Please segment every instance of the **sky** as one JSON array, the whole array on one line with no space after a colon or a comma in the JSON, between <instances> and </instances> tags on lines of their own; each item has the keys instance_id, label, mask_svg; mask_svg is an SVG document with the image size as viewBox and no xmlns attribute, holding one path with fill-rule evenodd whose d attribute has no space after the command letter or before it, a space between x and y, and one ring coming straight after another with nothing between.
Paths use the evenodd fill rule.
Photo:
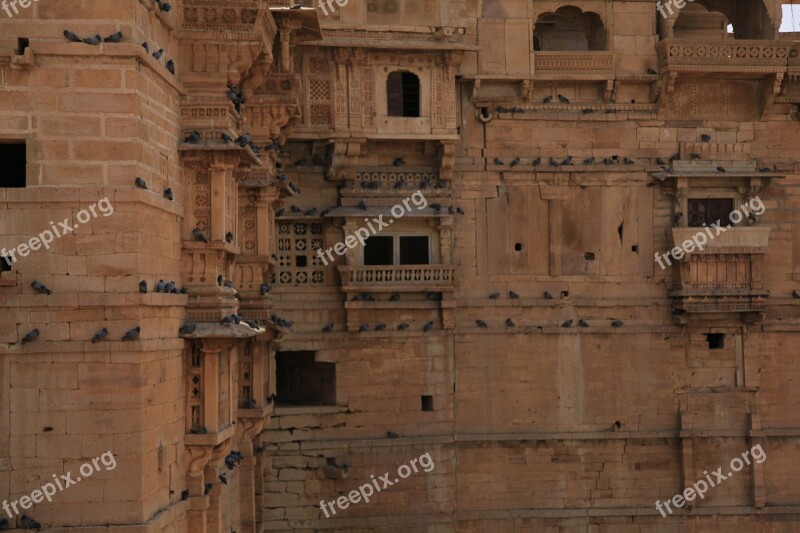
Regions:
<instances>
[{"instance_id":1,"label":"sky","mask_svg":"<svg viewBox=\"0 0 800 533\"><path fill-rule=\"evenodd\" d=\"M797 3L792 5L786 4L783 5L783 18L782 25L779 32L795 32L800 31L800 2Z\"/></svg>"}]
</instances>

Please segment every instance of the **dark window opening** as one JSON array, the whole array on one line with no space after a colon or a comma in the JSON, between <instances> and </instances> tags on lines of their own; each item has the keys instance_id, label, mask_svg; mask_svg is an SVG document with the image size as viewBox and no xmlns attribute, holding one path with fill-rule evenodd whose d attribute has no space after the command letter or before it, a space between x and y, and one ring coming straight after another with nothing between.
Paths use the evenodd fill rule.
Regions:
<instances>
[{"instance_id":1,"label":"dark window opening","mask_svg":"<svg viewBox=\"0 0 800 533\"><path fill-rule=\"evenodd\" d=\"M633 252L638 253L638 245L632 245L631 250Z\"/></svg>"},{"instance_id":2,"label":"dark window opening","mask_svg":"<svg viewBox=\"0 0 800 533\"><path fill-rule=\"evenodd\" d=\"M520 250L521 252L523 247L521 243L516 243L514 246L515 251L519 252Z\"/></svg>"},{"instance_id":3,"label":"dark window opening","mask_svg":"<svg viewBox=\"0 0 800 533\"><path fill-rule=\"evenodd\" d=\"M18 38L18 46L16 51L17 55L24 55L25 51L29 46L29 39L27 38Z\"/></svg>"},{"instance_id":4,"label":"dark window opening","mask_svg":"<svg viewBox=\"0 0 800 533\"><path fill-rule=\"evenodd\" d=\"M393 237L370 237L366 242L364 248L364 265L393 265Z\"/></svg>"},{"instance_id":5,"label":"dark window opening","mask_svg":"<svg viewBox=\"0 0 800 533\"><path fill-rule=\"evenodd\" d=\"M11 271L13 259L9 256L2 255L0 258L0 273L7 272Z\"/></svg>"},{"instance_id":6,"label":"dark window opening","mask_svg":"<svg viewBox=\"0 0 800 533\"><path fill-rule=\"evenodd\" d=\"M400 251L400 265L430 264L429 249L429 240L427 236L410 236L408 237L400 237L399 241Z\"/></svg>"},{"instance_id":7,"label":"dark window opening","mask_svg":"<svg viewBox=\"0 0 800 533\"><path fill-rule=\"evenodd\" d=\"M389 74L387 81L387 91L388 115L395 117L420 117L420 94L421 94L419 78L415 74L408 72L393 72Z\"/></svg>"},{"instance_id":8,"label":"dark window opening","mask_svg":"<svg viewBox=\"0 0 800 533\"><path fill-rule=\"evenodd\" d=\"M711 333L706 335L707 340L709 349L724 349L724 344L725 334L721 333Z\"/></svg>"},{"instance_id":9,"label":"dark window opening","mask_svg":"<svg viewBox=\"0 0 800 533\"><path fill-rule=\"evenodd\" d=\"M296 263L296 267L307 267L308 263L307 256L301 255L299 255L295 257Z\"/></svg>"},{"instance_id":10,"label":"dark window opening","mask_svg":"<svg viewBox=\"0 0 800 533\"><path fill-rule=\"evenodd\" d=\"M277 395L276 402L281 404L311 406L322 405L335 405L336 400L335 389L335 363L323 363L315 361L315 352L301 351L299 352L277 352L276 357L276 377Z\"/></svg>"},{"instance_id":11,"label":"dark window opening","mask_svg":"<svg viewBox=\"0 0 800 533\"><path fill-rule=\"evenodd\" d=\"M434 411L433 404L433 397L430 395L422 395L421 398L421 405L422 411Z\"/></svg>"},{"instance_id":12,"label":"dark window opening","mask_svg":"<svg viewBox=\"0 0 800 533\"><path fill-rule=\"evenodd\" d=\"M702 198L698 199L688 199L688 206L689 213L688 224L689 227L701 227L704 223L707 227L718 223L723 226L728 223L730 215L734 208L734 200L731 198Z\"/></svg>"},{"instance_id":13,"label":"dark window opening","mask_svg":"<svg viewBox=\"0 0 800 533\"><path fill-rule=\"evenodd\" d=\"M24 142L14 142L5 144L0 143L0 188L26 188L26 146Z\"/></svg>"},{"instance_id":14,"label":"dark window opening","mask_svg":"<svg viewBox=\"0 0 800 533\"><path fill-rule=\"evenodd\" d=\"M595 259L595 254L591 252L586 252L584 255L585 260L588 261L594 261Z\"/></svg>"}]
</instances>

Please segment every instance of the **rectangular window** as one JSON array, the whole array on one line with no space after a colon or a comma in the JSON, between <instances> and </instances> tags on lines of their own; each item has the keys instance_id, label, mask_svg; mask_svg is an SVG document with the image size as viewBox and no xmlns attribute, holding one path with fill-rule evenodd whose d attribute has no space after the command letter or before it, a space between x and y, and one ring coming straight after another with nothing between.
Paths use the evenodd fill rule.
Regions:
<instances>
[{"instance_id":1,"label":"rectangular window","mask_svg":"<svg viewBox=\"0 0 800 533\"><path fill-rule=\"evenodd\" d=\"M26 188L26 167L27 163L26 156L26 146L25 142L16 141L6 143L0 142L0 188Z\"/></svg>"},{"instance_id":2,"label":"rectangular window","mask_svg":"<svg viewBox=\"0 0 800 533\"><path fill-rule=\"evenodd\" d=\"M364 249L364 265L415 265L431 263L429 241L429 236L380 236L367 239Z\"/></svg>"},{"instance_id":3,"label":"rectangular window","mask_svg":"<svg viewBox=\"0 0 800 533\"><path fill-rule=\"evenodd\" d=\"M276 402L287 405L309 406L330 405L336 405L335 385L336 381L335 364L318 362L315 359L315 353L308 351L298 351L296 352L277 352L276 357L276 377L277 395Z\"/></svg>"},{"instance_id":4,"label":"rectangular window","mask_svg":"<svg viewBox=\"0 0 800 533\"><path fill-rule=\"evenodd\" d=\"M688 208L689 212L688 223L688 227L699 227L703 225L710 226L719 222L723 226L727 225L730 221L729 216L734 208L734 200L731 198L699 198L688 200Z\"/></svg>"},{"instance_id":5,"label":"rectangular window","mask_svg":"<svg viewBox=\"0 0 800 533\"><path fill-rule=\"evenodd\" d=\"M394 239L391 237L378 236L380 237L371 237L367 239L364 248L364 265L394 265L393 256Z\"/></svg>"}]
</instances>

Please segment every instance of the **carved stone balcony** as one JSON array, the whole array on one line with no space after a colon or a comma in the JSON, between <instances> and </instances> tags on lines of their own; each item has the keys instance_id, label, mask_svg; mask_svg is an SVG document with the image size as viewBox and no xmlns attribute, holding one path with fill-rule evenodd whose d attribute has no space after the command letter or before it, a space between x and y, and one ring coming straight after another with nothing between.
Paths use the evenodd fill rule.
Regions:
<instances>
[{"instance_id":1,"label":"carved stone balcony","mask_svg":"<svg viewBox=\"0 0 800 533\"><path fill-rule=\"evenodd\" d=\"M585 80L606 80L614 77L614 53L605 51L587 51L583 52L563 51L538 51L534 53L535 75L536 80L562 80L566 79Z\"/></svg>"},{"instance_id":2,"label":"carved stone balcony","mask_svg":"<svg viewBox=\"0 0 800 533\"><path fill-rule=\"evenodd\" d=\"M781 83L788 69L789 56L792 45L790 41L756 40L705 40L668 38L656 44L660 71L669 75L668 91L674 90L675 79L682 73L701 74L736 74L743 77L762 78L773 75L777 76L772 90L776 94L780 93Z\"/></svg>"},{"instance_id":3,"label":"carved stone balcony","mask_svg":"<svg viewBox=\"0 0 800 533\"><path fill-rule=\"evenodd\" d=\"M404 265L400 266L338 266L342 281L342 287L345 292L369 292L373 291L388 292L448 292L454 290L455 276L455 267L451 265Z\"/></svg>"},{"instance_id":4,"label":"carved stone balcony","mask_svg":"<svg viewBox=\"0 0 800 533\"><path fill-rule=\"evenodd\" d=\"M696 250L684 256L677 264L672 288L668 293L672 297L675 317L679 322L686 323L690 313L729 313L734 312L749 313L748 319L761 318L766 307L767 292L762 288L761 261L768 248L770 228L762 227L734 227L708 240L702 251ZM704 228L670 228L667 233L671 246L678 246L687 241L692 241L698 233L705 233Z\"/></svg>"}]
</instances>

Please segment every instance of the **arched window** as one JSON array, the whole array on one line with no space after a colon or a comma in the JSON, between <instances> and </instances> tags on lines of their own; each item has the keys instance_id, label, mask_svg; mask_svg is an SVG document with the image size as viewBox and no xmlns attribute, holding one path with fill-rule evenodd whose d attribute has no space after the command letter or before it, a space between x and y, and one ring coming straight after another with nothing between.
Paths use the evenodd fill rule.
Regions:
<instances>
[{"instance_id":1,"label":"arched window","mask_svg":"<svg viewBox=\"0 0 800 533\"><path fill-rule=\"evenodd\" d=\"M420 117L420 96L421 92L420 87L420 80L415 74L403 71L397 71L389 74L387 81L387 94L388 116L397 117Z\"/></svg>"},{"instance_id":2,"label":"arched window","mask_svg":"<svg viewBox=\"0 0 800 533\"><path fill-rule=\"evenodd\" d=\"M539 16L534 29L534 50L549 51L598 51L606 49L606 31L602 21L597 13L581 11L578 7L566 6L552 12L544 13Z\"/></svg>"}]
</instances>

